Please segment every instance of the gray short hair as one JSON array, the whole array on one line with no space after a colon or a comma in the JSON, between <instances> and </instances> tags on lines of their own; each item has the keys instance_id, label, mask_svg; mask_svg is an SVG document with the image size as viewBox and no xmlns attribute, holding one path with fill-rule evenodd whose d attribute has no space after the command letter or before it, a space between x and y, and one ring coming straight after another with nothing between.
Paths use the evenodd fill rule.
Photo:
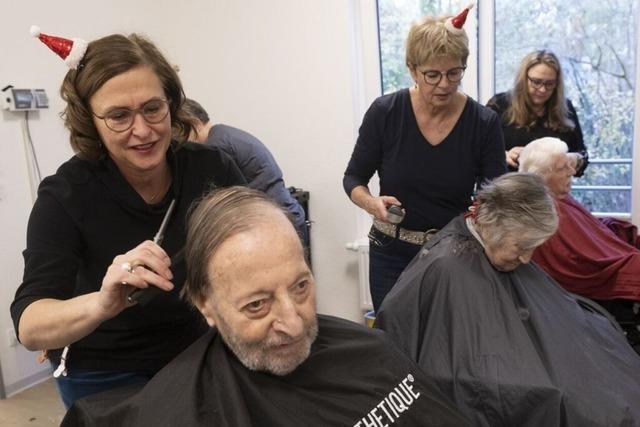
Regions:
<instances>
[{"instance_id":1,"label":"gray short hair","mask_svg":"<svg viewBox=\"0 0 640 427\"><path fill-rule=\"evenodd\" d=\"M209 279L209 263L211 257L225 241L232 237L255 227L265 222L265 210L272 209L281 213L291 221L290 215L279 205L264 193L247 187L233 186L212 191L195 206L189 215L185 248L185 258L187 269L187 276L181 295L195 305L204 301L211 293L213 289Z\"/></svg>"},{"instance_id":2,"label":"gray short hair","mask_svg":"<svg viewBox=\"0 0 640 427\"><path fill-rule=\"evenodd\" d=\"M542 178L534 174L513 172L502 175L483 187L477 195L478 206L476 213L476 225L483 231L482 235L490 245L497 245L509 235L518 236L520 247L527 249L537 247L554 234L558 226L558 218L553 197L549 193Z\"/></svg>"},{"instance_id":3,"label":"gray short hair","mask_svg":"<svg viewBox=\"0 0 640 427\"><path fill-rule=\"evenodd\" d=\"M527 144L521 152L518 159L519 165L519 172L525 172L544 175L552 170L553 164L554 156L558 154L565 154L569 151L567 144L558 138L550 137L545 137L534 140Z\"/></svg>"}]
</instances>

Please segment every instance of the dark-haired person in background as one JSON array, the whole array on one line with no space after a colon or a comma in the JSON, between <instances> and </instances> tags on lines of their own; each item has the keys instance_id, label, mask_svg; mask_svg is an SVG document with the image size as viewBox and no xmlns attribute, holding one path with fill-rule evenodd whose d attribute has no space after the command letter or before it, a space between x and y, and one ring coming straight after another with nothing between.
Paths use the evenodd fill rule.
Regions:
<instances>
[{"instance_id":1,"label":"dark-haired person in background","mask_svg":"<svg viewBox=\"0 0 640 427\"><path fill-rule=\"evenodd\" d=\"M191 203L212 187L246 183L235 163L223 152L172 140L172 133L184 140L193 127L182 109L184 93L177 74L154 44L141 36L113 34L90 42L84 55L77 54L75 67L67 72L61 87L61 96L66 102L64 116L75 155L41 183L28 223L24 276L10 309L19 340L30 350L48 350L48 356L59 375L56 381L66 407L80 397L127 384L147 381L161 368L207 330L201 315L179 298L186 272L185 261L175 258L186 242L185 217ZM135 289L155 287L163 290L144 307L130 303L128 298ZM152 241L174 199L175 206L165 231L162 247Z\"/></svg>"},{"instance_id":2,"label":"dark-haired person in background","mask_svg":"<svg viewBox=\"0 0 640 427\"><path fill-rule=\"evenodd\" d=\"M522 60L516 76L513 89L508 92L497 94L486 104L501 116L508 168L512 171L518 171L518 158L523 147L533 140L544 137L555 137L567 142L571 155L576 177L582 176L588 164L588 154L584 143L582 131L575 109L570 101L565 96L564 78L561 65L556 55L549 51L539 50L527 54Z\"/></svg>"},{"instance_id":3,"label":"dark-haired person in background","mask_svg":"<svg viewBox=\"0 0 640 427\"><path fill-rule=\"evenodd\" d=\"M249 187L265 192L292 215L296 229L305 243L305 248L309 246L308 226L303 208L285 186L282 172L271 152L262 142L252 135L242 130L223 124L214 124L205 109L197 102L188 98L185 103L185 112L195 119L195 130L189 135L189 140L201 143L218 148L227 154L235 161L246 180Z\"/></svg>"}]
</instances>

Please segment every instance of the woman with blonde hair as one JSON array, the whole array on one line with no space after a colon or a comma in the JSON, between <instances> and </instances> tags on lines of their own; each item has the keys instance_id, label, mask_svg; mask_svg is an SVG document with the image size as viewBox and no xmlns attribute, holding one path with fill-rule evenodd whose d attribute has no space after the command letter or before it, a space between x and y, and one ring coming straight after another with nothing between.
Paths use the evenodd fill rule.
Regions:
<instances>
[{"instance_id":1,"label":"woman with blonde hair","mask_svg":"<svg viewBox=\"0 0 640 427\"><path fill-rule=\"evenodd\" d=\"M345 191L354 203L375 218L370 234L370 287L374 309L378 307L401 273L420 248L432 235L469 206L476 183L506 173L503 139L499 119L493 111L479 104L459 90L469 53L467 35L462 27L468 8L456 17L428 17L412 25L406 44L406 64L415 85L381 97L375 100L364 117L356 144L343 181ZM380 179L380 194L376 196L370 193L368 183L376 171ZM402 207L404 215L387 215L390 206Z\"/></svg>"},{"instance_id":2,"label":"woman with blonde hair","mask_svg":"<svg viewBox=\"0 0 640 427\"><path fill-rule=\"evenodd\" d=\"M530 142L541 137L556 137L566 142L572 155L577 177L582 176L588 163L588 156L584 143L582 132L576 112L571 102L565 96L562 68L556 55L546 50L539 50L527 54L521 62L513 87L510 91L496 95L486 104L501 116L505 143L507 164L511 170L518 170L518 158L522 149Z\"/></svg>"}]
</instances>

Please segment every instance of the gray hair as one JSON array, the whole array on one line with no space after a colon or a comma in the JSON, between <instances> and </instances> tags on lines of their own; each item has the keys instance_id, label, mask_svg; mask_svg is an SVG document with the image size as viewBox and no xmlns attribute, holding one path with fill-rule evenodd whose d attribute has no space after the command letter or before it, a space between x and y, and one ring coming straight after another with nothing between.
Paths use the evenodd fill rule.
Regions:
<instances>
[{"instance_id":1,"label":"gray hair","mask_svg":"<svg viewBox=\"0 0 640 427\"><path fill-rule=\"evenodd\" d=\"M204 302L211 294L213 289L209 279L209 264L211 256L216 252L225 241L234 236L252 229L265 221L265 210L272 209L281 213L291 221L291 217L275 202L264 193L247 187L237 186L214 190L202 199L189 214L185 250L185 257L187 269L187 276L181 295L194 305Z\"/></svg>"},{"instance_id":2,"label":"gray hair","mask_svg":"<svg viewBox=\"0 0 640 427\"><path fill-rule=\"evenodd\" d=\"M519 172L525 172L544 175L552 170L555 155L560 154L565 154L569 151L567 144L558 138L550 137L545 137L534 140L527 144L521 152L518 159L519 165Z\"/></svg>"},{"instance_id":3,"label":"gray hair","mask_svg":"<svg viewBox=\"0 0 640 427\"><path fill-rule=\"evenodd\" d=\"M513 172L502 175L483 187L477 195L478 205L476 212L476 225L481 230L481 234L489 245L497 245L508 236L518 236L518 243L524 249L530 249L538 246L554 234L558 226L558 218L553 197L549 193L542 178L534 174Z\"/></svg>"}]
</instances>

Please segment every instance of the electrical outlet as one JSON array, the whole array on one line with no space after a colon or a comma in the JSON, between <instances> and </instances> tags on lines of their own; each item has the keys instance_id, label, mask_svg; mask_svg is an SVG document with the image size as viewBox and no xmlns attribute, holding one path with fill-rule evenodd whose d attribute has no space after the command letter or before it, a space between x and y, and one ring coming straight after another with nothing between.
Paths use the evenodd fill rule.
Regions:
<instances>
[{"instance_id":1,"label":"electrical outlet","mask_svg":"<svg viewBox=\"0 0 640 427\"><path fill-rule=\"evenodd\" d=\"M7 329L7 340L9 347L15 347L18 345L18 341L14 328L11 328Z\"/></svg>"}]
</instances>

